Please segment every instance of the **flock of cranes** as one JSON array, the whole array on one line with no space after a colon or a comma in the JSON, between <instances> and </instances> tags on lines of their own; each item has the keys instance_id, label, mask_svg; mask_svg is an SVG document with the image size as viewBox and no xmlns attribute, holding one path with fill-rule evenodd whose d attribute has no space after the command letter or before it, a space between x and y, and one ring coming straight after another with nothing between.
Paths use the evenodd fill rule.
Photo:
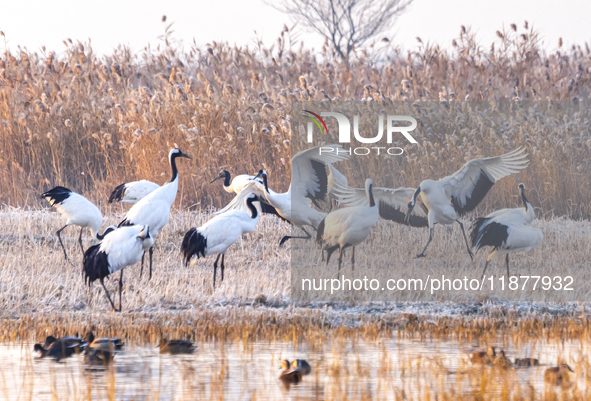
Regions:
<instances>
[{"instance_id":1,"label":"flock of cranes","mask_svg":"<svg viewBox=\"0 0 591 401\"><path fill-rule=\"evenodd\" d=\"M487 258L483 275L491 259L497 254L506 254L507 274L509 274L509 253L531 250L543 240L543 232L531 226L535 213L525 197L525 185L518 184L524 208L499 210L475 221L468 241L460 217L475 209L495 183L502 178L519 172L528 166L525 150L521 148L500 156L470 160L453 175L437 180L423 180L417 188L374 188L372 180L368 178L364 188L350 188L346 177L332 165L350 158L340 145L326 145L330 152L319 151L320 147L305 150L292 157L292 181L287 192L277 193L269 188L269 177L264 169L254 176L245 174L234 177L224 169L211 183L223 179L224 190L235 195L231 202L201 227L190 228L184 236L181 247L183 261L187 264L193 259L217 254L214 264L213 285L215 289L218 262L221 258L221 281L224 276L224 261L227 250L246 233L254 231L262 213L273 214L299 228L305 235L282 237L280 246L290 239L312 239L311 229L316 232L316 242L321 245L322 258L328 263L333 253L339 250L338 267L340 271L345 250L351 248L351 265L355 264L355 248L366 240L380 218L415 227L429 227L429 238L423 250L417 257L423 257L434 236L434 224L449 225L458 223L461 228L469 256L473 259L471 248L493 247ZM56 231L66 259L68 259L60 234L67 226L74 225L80 227L79 242L83 252L83 271L87 284L99 280L113 309L120 311L122 305L123 269L141 261L140 278L143 270L145 251L149 253L150 279L152 275L153 244L160 231L167 223L178 189L177 158L191 158L176 147L168 154L173 177L163 186L144 180L126 183L116 186L109 199L109 203L117 201L133 205L118 226L109 226L99 235L102 218L100 210L83 196L59 186L41 195L67 220L65 226ZM119 310L115 305L104 283L104 279L119 271ZM84 251L81 236L87 226L99 243ZM317 209L317 201L328 200L332 206L328 213Z\"/></svg>"}]
</instances>

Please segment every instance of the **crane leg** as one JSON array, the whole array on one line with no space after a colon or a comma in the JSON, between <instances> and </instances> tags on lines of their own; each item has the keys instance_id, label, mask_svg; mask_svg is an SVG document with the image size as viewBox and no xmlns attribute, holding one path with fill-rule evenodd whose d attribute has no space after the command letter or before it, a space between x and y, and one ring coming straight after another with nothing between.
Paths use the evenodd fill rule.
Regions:
<instances>
[{"instance_id":1,"label":"crane leg","mask_svg":"<svg viewBox=\"0 0 591 401\"><path fill-rule=\"evenodd\" d=\"M338 274L340 274L342 259L342 258L344 251L344 247L341 247L339 251L338 268Z\"/></svg>"},{"instance_id":2,"label":"crane leg","mask_svg":"<svg viewBox=\"0 0 591 401\"><path fill-rule=\"evenodd\" d=\"M120 274L119 283L119 310L117 311L121 312L122 310L122 295L123 277L123 269L122 269Z\"/></svg>"},{"instance_id":3,"label":"crane leg","mask_svg":"<svg viewBox=\"0 0 591 401\"><path fill-rule=\"evenodd\" d=\"M108 291L104 283L104 279L102 278L101 277L100 282L103 287L109 301L112 307L115 311L117 311Z\"/></svg>"},{"instance_id":4,"label":"crane leg","mask_svg":"<svg viewBox=\"0 0 591 401\"><path fill-rule=\"evenodd\" d=\"M507 275L509 279L511 276L509 272L509 254L506 254L506 261Z\"/></svg>"},{"instance_id":5,"label":"crane leg","mask_svg":"<svg viewBox=\"0 0 591 401\"><path fill-rule=\"evenodd\" d=\"M352 250L351 265L352 263L352 271L354 270L355 262L355 247L353 247Z\"/></svg>"},{"instance_id":6,"label":"crane leg","mask_svg":"<svg viewBox=\"0 0 591 401\"><path fill-rule=\"evenodd\" d=\"M339 249L339 245L335 245L337 246L330 247L326 246L324 250L325 250L327 254L326 263L328 265L330 259L332 254L335 252L338 247Z\"/></svg>"},{"instance_id":7,"label":"crane leg","mask_svg":"<svg viewBox=\"0 0 591 401\"><path fill-rule=\"evenodd\" d=\"M279 246L282 246L286 240L287 241L289 239L308 239L312 238L311 234L309 233L302 227L302 231L307 235L305 236L284 236L281 240Z\"/></svg>"},{"instance_id":8,"label":"crane leg","mask_svg":"<svg viewBox=\"0 0 591 401\"><path fill-rule=\"evenodd\" d=\"M218 255L214 263L214 267L213 284L213 288L215 289L216 274L217 270L217 264L220 258L221 254L218 254Z\"/></svg>"},{"instance_id":9,"label":"crane leg","mask_svg":"<svg viewBox=\"0 0 591 401\"><path fill-rule=\"evenodd\" d=\"M470 246L467 239L463 223L458 220L456 220L459 225L460 225L467 248L468 253L471 259L472 262L473 260L473 256L474 256L470 248Z\"/></svg>"},{"instance_id":10,"label":"crane leg","mask_svg":"<svg viewBox=\"0 0 591 401\"><path fill-rule=\"evenodd\" d=\"M143 255L142 254L141 265L140 275L139 278L141 279L143 271L144 261L145 251Z\"/></svg>"},{"instance_id":11,"label":"crane leg","mask_svg":"<svg viewBox=\"0 0 591 401\"><path fill-rule=\"evenodd\" d=\"M481 276L481 281L484 276L484 274L490 261L496 253L497 251L496 249L492 251L487 257L484 269Z\"/></svg>"},{"instance_id":12,"label":"crane leg","mask_svg":"<svg viewBox=\"0 0 591 401\"><path fill-rule=\"evenodd\" d=\"M433 238L434 230L434 228L430 228L429 238L427 243L421 254L420 254L416 256L418 258L427 256L425 254L425 253L427 249Z\"/></svg>"},{"instance_id":13,"label":"crane leg","mask_svg":"<svg viewBox=\"0 0 591 401\"><path fill-rule=\"evenodd\" d=\"M78 240L83 254L84 254L84 250L82 240L83 227L81 227L80 230L79 236Z\"/></svg>"},{"instance_id":14,"label":"crane leg","mask_svg":"<svg viewBox=\"0 0 591 401\"><path fill-rule=\"evenodd\" d=\"M224 264L225 254L223 254L221 260L221 280L223 283L224 275L224 268L225 268Z\"/></svg>"},{"instance_id":15,"label":"crane leg","mask_svg":"<svg viewBox=\"0 0 591 401\"><path fill-rule=\"evenodd\" d=\"M61 246L64 252L65 259L68 260L67 254L64 246L60 235L62 230L69 226L67 225L66 225L60 229L56 232Z\"/></svg>"},{"instance_id":16,"label":"crane leg","mask_svg":"<svg viewBox=\"0 0 591 401\"><path fill-rule=\"evenodd\" d=\"M152 275L152 268L153 250L153 246L149 248L149 261L150 267L149 274L149 278L148 282L151 279Z\"/></svg>"}]
</instances>

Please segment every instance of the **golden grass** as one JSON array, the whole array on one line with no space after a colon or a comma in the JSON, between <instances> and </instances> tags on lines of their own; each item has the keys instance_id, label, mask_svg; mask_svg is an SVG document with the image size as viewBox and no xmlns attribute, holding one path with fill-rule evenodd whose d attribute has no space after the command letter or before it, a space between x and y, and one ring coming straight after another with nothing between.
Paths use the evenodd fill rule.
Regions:
<instances>
[{"instance_id":1,"label":"golden grass","mask_svg":"<svg viewBox=\"0 0 591 401\"><path fill-rule=\"evenodd\" d=\"M134 54L122 46L103 58L94 54L90 46L66 41L63 56L49 51L5 53L0 68L0 170L0 203L36 208L41 204L35 195L48 188L61 183L103 204L112 188L122 182L143 178L162 183L169 174L166 159L168 148L175 142L195 159L181 165L181 181L178 204L180 208L222 206L221 186L206 185L224 165L234 173L255 172L263 165L270 174L273 188L285 191L290 178L291 102L296 101L362 100L380 102L431 100L447 103L456 100L495 102L505 99L555 101L588 99L591 63L589 46L543 52L535 30L518 28L502 33L489 50L479 46L471 31L463 28L451 51L444 51L434 44L422 44L408 52L392 46L358 51L350 65L339 64L325 47L319 55L294 45L293 33L287 28L273 46L236 47L214 42L203 47L194 46L184 52L168 37L161 47ZM539 206L556 215L589 216L590 187L583 178L589 174L587 113L582 110L579 116L523 125L489 116L482 120L468 112L457 114L482 125L481 131L452 126L459 121L441 113L426 114L420 118L445 119L449 133L423 133L420 147L407 153L405 173L397 185L417 185L417 178L431 171L450 171L475 154L492 155L509 146L526 144L537 167L526 174L534 182ZM504 203L493 196L489 200L496 206ZM555 113L544 109L540 115Z\"/></svg>"}]
</instances>

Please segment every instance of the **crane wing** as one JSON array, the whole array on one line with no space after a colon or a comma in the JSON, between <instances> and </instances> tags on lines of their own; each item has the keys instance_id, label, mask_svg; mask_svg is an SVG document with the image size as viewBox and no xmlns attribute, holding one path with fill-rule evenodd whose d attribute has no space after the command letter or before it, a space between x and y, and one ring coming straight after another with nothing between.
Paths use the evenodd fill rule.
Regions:
<instances>
[{"instance_id":1,"label":"crane wing","mask_svg":"<svg viewBox=\"0 0 591 401\"><path fill-rule=\"evenodd\" d=\"M325 165L348 159L349 155L340 145L326 145L324 146L311 148L300 152L292 158L292 179L291 183L292 199L299 201L305 202L305 197L317 200L324 200L327 192L328 178ZM320 152L320 148L333 148L335 152Z\"/></svg>"},{"instance_id":2,"label":"crane wing","mask_svg":"<svg viewBox=\"0 0 591 401\"><path fill-rule=\"evenodd\" d=\"M444 178L438 181L444 186L446 194L459 216L461 216L473 210L483 199L496 181L508 175L517 173L528 166L527 152L525 154L525 148L520 147L510 152L500 156L485 158L475 159L468 162L459 170L450 176Z\"/></svg>"},{"instance_id":3,"label":"crane wing","mask_svg":"<svg viewBox=\"0 0 591 401\"><path fill-rule=\"evenodd\" d=\"M249 211L245 203L245 199L249 194L253 193L263 199L267 199L265 190L263 185L259 182L254 180L247 183L244 187L226 206L215 213L216 214L221 214L228 211L234 210L238 210Z\"/></svg>"},{"instance_id":4,"label":"crane wing","mask_svg":"<svg viewBox=\"0 0 591 401\"><path fill-rule=\"evenodd\" d=\"M373 188L374 199L379 209L379 215L384 219L396 222L401 224L405 224L405 216L408 210L408 201L413 195L416 189L403 187L398 189L382 188ZM370 206L364 188L352 188L338 184L333 187L333 192L337 198L339 203L349 206ZM416 205L411 214L409 221L409 225L416 227L424 227L428 226L427 209L420 199L417 198Z\"/></svg>"}]
</instances>

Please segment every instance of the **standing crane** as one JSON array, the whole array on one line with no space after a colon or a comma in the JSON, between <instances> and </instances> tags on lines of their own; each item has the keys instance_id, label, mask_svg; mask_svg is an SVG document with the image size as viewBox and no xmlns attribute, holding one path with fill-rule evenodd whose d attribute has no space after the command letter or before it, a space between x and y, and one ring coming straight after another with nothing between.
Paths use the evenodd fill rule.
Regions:
<instances>
[{"instance_id":1,"label":"standing crane","mask_svg":"<svg viewBox=\"0 0 591 401\"><path fill-rule=\"evenodd\" d=\"M409 201L406 216L408 222L419 195L428 212L428 220L430 232L428 241L422 252L416 257L424 257L427 249L433 238L435 224L450 225L457 222L461 228L469 256L473 261L473 255L468 242L463 225L459 218L474 209L484 198L496 181L508 175L516 173L527 167L528 161L524 148L519 148L506 154L494 157L474 159L468 162L459 170L452 175L439 180L423 180Z\"/></svg>"},{"instance_id":2,"label":"standing crane","mask_svg":"<svg viewBox=\"0 0 591 401\"><path fill-rule=\"evenodd\" d=\"M217 265L221 255L221 281L223 281L224 273L224 264L225 254L229 247L239 240L243 234L252 232L256 227L260 215L253 203L259 201L258 197L254 194L244 192L239 195L244 202L249 212L242 210L230 210L216 216L207 222L203 226L196 228L191 228L185 235L182 243L181 250L186 266L193 256L204 257L217 253L218 255L214 263L213 287L215 288Z\"/></svg>"},{"instance_id":3,"label":"standing crane","mask_svg":"<svg viewBox=\"0 0 591 401\"><path fill-rule=\"evenodd\" d=\"M355 262L355 247L367 239L373 227L377 222L379 218L379 211L375 201L372 189L373 185L371 179L367 179L365 185L365 190L367 201L367 205L342 208L331 212L322 220L318 228L317 235L317 243L322 244L326 244L324 249L327 253L327 263L328 265L332 253L339 249L338 271L340 272L344 250L348 247L352 247L352 254L351 263L353 269Z\"/></svg>"},{"instance_id":4,"label":"standing crane","mask_svg":"<svg viewBox=\"0 0 591 401\"><path fill-rule=\"evenodd\" d=\"M118 226L120 227L130 225L146 225L150 227L151 235L155 240L163 226L167 224L170 216L170 210L177 194L178 188L178 170L176 164L176 158L184 158L193 159L185 154L179 149L175 147L169 151L169 161L172 172L172 176L170 182L152 192L135 204L127 213L125 217ZM152 268L153 246L149 248L150 267L149 279L152 275ZM143 257L142 259L142 269L140 273L140 278L143 270Z\"/></svg>"},{"instance_id":5,"label":"standing crane","mask_svg":"<svg viewBox=\"0 0 591 401\"><path fill-rule=\"evenodd\" d=\"M80 232L78 240L83 254L84 252L82 237L83 230L87 227L90 228L92 235L99 240L103 240L105 233L99 235L99 230L102 223L103 217L99 209L91 202L81 195L74 192L64 187L57 186L50 190L41 194L41 198L45 198L62 216L67 219L66 224L56 232L66 260L69 260L60 235L63 230L70 225L74 225L80 227Z\"/></svg>"},{"instance_id":6,"label":"standing crane","mask_svg":"<svg viewBox=\"0 0 591 401\"><path fill-rule=\"evenodd\" d=\"M83 267L85 282L89 285L98 279L103 287L109 301L113 309L120 312L122 307L123 269L140 261L146 250L153 246L153 239L148 226L133 225L121 227L108 234L102 242L89 248L84 254ZM119 285L119 309L116 308L104 283L104 279L120 270Z\"/></svg>"},{"instance_id":7,"label":"standing crane","mask_svg":"<svg viewBox=\"0 0 591 401\"><path fill-rule=\"evenodd\" d=\"M498 210L484 217L477 218L474 222L470 236L472 246L478 250L484 247L489 246L493 247L492 252L488 255L481 278L482 279L490 261L496 254L502 255L506 254L506 265L508 278L510 277L509 268L509 254L531 250L539 244L543 239L543 231L530 225L535 218L535 212L525 196L525 185L521 182L518 187L524 207L520 208L510 208Z\"/></svg>"}]
</instances>

